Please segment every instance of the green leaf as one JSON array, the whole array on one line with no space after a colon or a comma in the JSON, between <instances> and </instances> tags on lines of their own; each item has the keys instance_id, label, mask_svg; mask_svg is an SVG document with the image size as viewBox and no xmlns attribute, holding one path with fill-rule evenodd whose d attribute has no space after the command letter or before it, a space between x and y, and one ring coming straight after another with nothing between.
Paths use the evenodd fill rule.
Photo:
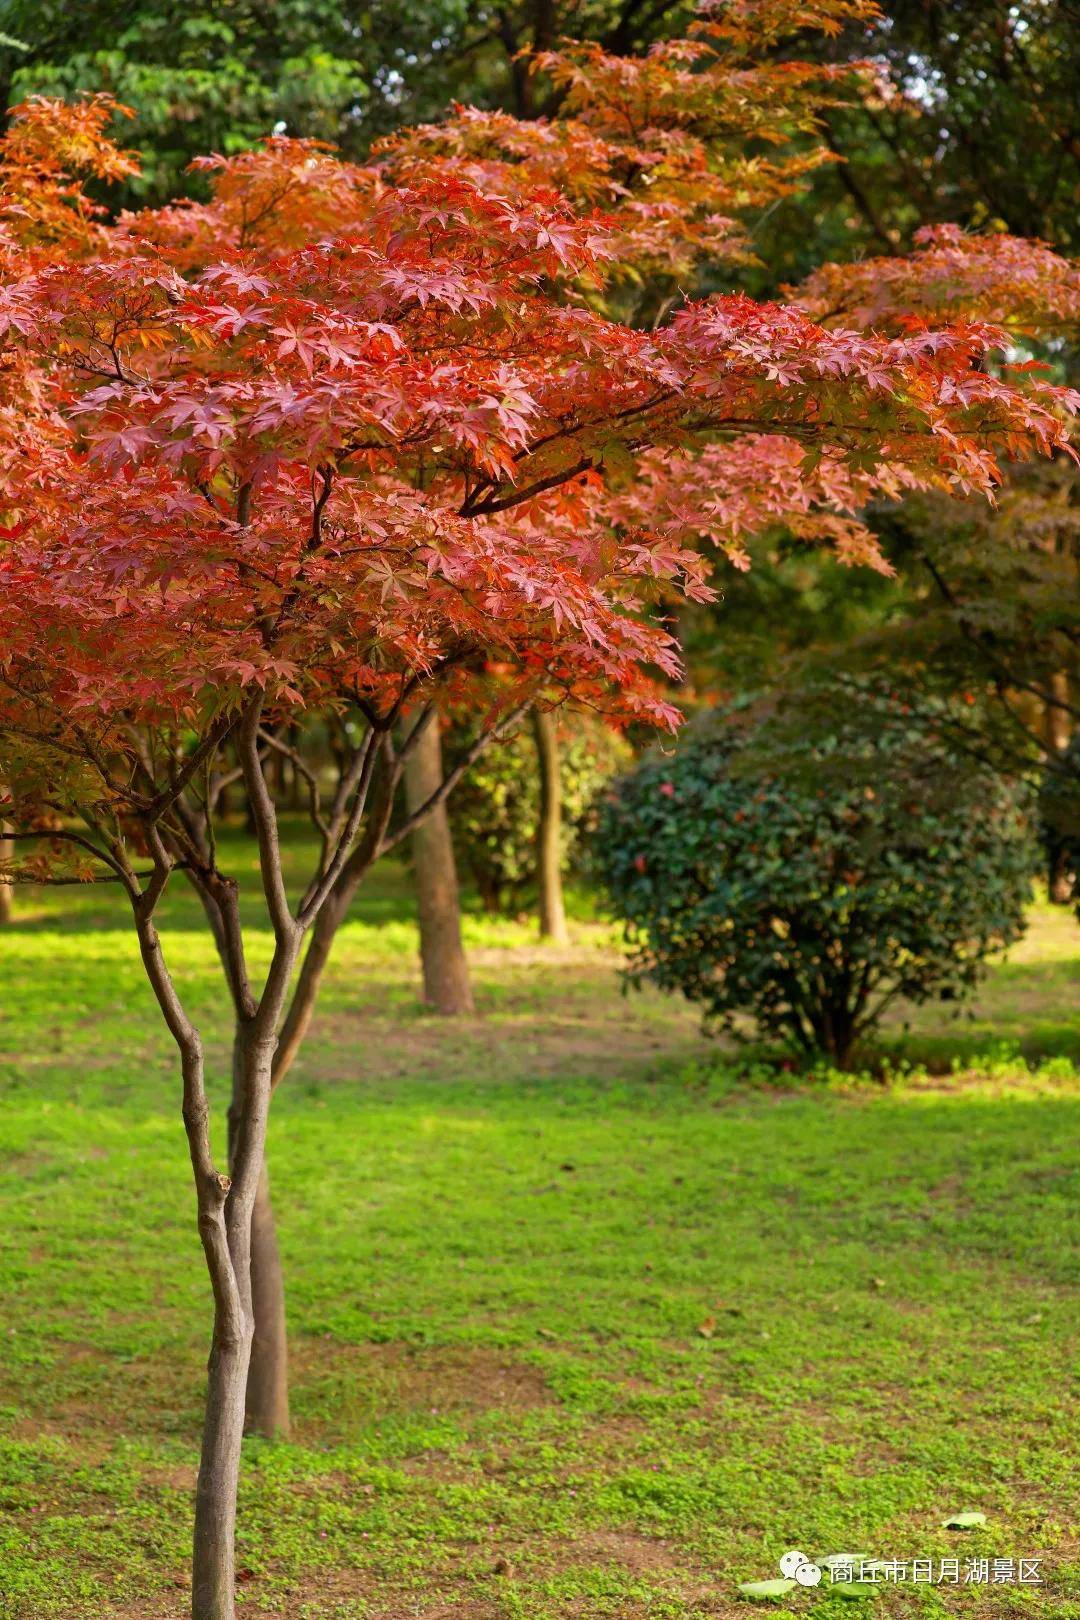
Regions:
<instances>
[{"instance_id":1,"label":"green leaf","mask_svg":"<svg viewBox=\"0 0 1080 1620\"><path fill-rule=\"evenodd\" d=\"M611 439L602 446L601 461L609 471L630 473L636 470L636 459L626 444L619 440Z\"/></svg>"},{"instance_id":2,"label":"green leaf","mask_svg":"<svg viewBox=\"0 0 1080 1620\"><path fill-rule=\"evenodd\" d=\"M752 1599L770 1600L784 1596L796 1588L798 1582L785 1578L777 1578L767 1580L740 1584L738 1589L741 1594Z\"/></svg>"},{"instance_id":3,"label":"green leaf","mask_svg":"<svg viewBox=\"0 0 1080 1620\"><path fill-rule=\"evenodd\" d=\"M836 1582L827 1589L831 1592L850 1599L859 1599L872 1596L877 1589L876 1584L868 1581Z\"/></svg>"},{"instance_id":4,"label":"green leaf","mask_svg":"<svg viewBox=\"0 0 1080 1620\"><path fill-rule=\"evenodd\" d=\"M987 1520L985 1513L973 1511L957 1513L949 1516L944 1522L944 1529L970 1529L986 1524Z\"/></svg>"}]
</instances>

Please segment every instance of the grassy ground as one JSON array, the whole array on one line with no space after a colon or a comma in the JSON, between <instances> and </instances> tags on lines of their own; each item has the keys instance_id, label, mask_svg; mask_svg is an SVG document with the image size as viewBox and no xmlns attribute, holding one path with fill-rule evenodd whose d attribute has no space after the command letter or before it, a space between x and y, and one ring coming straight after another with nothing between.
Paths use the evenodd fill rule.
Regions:
<instances>
[{"instance_id":1,"label":"grassy ground","mask_svg":"<svg viewBox=\"0 0 1080 1620\"><path fill-rule=\"evenodd\" d=\"M799 1593L773 1614L1080 1617L1069 1399L1070 1225L1075 1222L1080 1026L1075 1010L1080 934L1066 914L1045 911L960 1025L923 1010L892 1048L914 1071L889 1086L775 1080L702 1041L691 1012L652 995L620 1000L607 930L583 920L568 954L539 950L526 924L468 922L480 1013L450 1027L416 1009L415 939L400 873L383 875L344 934L318 1028L276 1103L269 1152L289 1283L295 1442L246 1447L240 1534L243 1613L303 1620L539 1620L610 1615L665 1620L749 1614L737 1583L776 1575L781 1552L857 1550L882 1558L1042 1557L1043 1586L884 1587L855 1607L827 1588ZM118 899L97 890L23 901L21 922L0 942L0 1290L0 1615L5 1620L171 1620L182 1615L208 1312L170 1046L156 1019ZM174 903L171 955L224 1073L224 1033L214 964L189 901ZM949 1533L941 1521L961 1508L986 1513L985 1529Z\"/></svg>"}]
</instances>

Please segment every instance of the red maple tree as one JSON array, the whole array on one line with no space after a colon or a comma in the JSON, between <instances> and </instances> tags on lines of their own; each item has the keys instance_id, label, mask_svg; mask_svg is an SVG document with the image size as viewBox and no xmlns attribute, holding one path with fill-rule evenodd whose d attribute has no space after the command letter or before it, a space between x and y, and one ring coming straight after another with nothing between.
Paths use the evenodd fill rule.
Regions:
<instances>
[{"instance_id":1,"label":"red maple tree","mask_svg":"<svg viewBox=\"0 0 1080 1620\"><path fill-rule=\"evenodd\" d=\"M196 1500L193 1605L196 1620L231 1620L236 1486L253 1331L251 1241L273 1085L304 1036L332 939L360 882L530 703L573 702L670 727L678 720L656 677L678 673L676 651L652 607L658 591L707 596L709 558L650 504L620 510L629 470L649 456L709 470L732 442L735 463L776 442L793 502L855 505L861 481L880 479L989 491L999 455L1047 453L1063 443L1063 395L1036 378L1011 384L982 366L1000 334L978 321L887 335L820 325L800 310L730 296L687 305L653 332L619 321L582 293L625 265L625 225L543 180L502 187L441 158L399 175L345 165L312 144L272 140L255 155L209 161L213 200L102 225L69 175L76 163L100 174L128 160L106 141L98 102L78 113L41 103L17 113L7 140L0 296L0 449L5 475L0 561L3 776L20 855L9 876L118 883L129 903L147 974L181 1057L183 1108L214 1308L206 1423ZM228 1165L213 1157L202 1040L171 975L155 915L177 873L195 885L217 946L236 1023ZM275 947L265 976L250 971L239 906L240 878L225 867L213 831L226 784L242 778L255 820L262 898ZM391 825L400 773L438 702L458 703L478 717L474 739L426 805ZM287 888L268 759L286 752L307 784L320 854L300 894ZM337 724L348 742L332 785L296 737L297 721ZM758 520L773 479L759 470L740 482L738 527ZM582 75L607 71L586 49ZM684 72L675 50L663 71Z\"/></svg>"}]
</instances>

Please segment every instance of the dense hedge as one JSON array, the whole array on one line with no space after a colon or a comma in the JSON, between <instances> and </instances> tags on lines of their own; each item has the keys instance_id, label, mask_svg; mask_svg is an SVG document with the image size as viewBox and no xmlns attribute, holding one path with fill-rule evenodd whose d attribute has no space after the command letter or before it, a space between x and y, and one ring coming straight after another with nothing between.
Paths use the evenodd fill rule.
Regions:
<instances>
[{"instance_id":1,"label":"dense hedge","mask_svg":"<svg viewBox=\"0 0 1080 1620\"><path fill-rule=\"evenodd\" d=\"M894 999L956 998L976 984L989 951L1020 936L1030 887L1033 848L1026 805L1017 792L974 763L956 757L932 725L912 719L897 700L865 690L856 695L832 693L812 704L755 722L729 714L686 736L672 758L648 757L605 797L597 831L596 861L603 884L634 945L630 973L702 1003L708 1019L731 1030L742 1015L752 1015L761 1031L847 1067L856 1046Z\"/></svg>"}]
</instances>

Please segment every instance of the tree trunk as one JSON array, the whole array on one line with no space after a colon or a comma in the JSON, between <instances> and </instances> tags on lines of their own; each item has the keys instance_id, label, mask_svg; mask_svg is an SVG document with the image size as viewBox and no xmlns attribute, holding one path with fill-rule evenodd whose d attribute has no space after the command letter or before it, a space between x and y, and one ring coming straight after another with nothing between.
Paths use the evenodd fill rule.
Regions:
<instances>
[{"instance_id":1,"label":"tree trunk","mask_svg":"<svg viewBox=\"0 0 1080 1620\"><path fill-rule=\"evenodd\" d=\"M1054 849L1049 860L1047 877L1048 885L1048 898L1051 904L1065 906L1070 904L1073 897L1074 881L1069 847L1062 841Z\"/></svg>"},{"instance_id":2,"label":"tree trunk","mask_svg":"<svg viewBox=\"0 0 1080 1620\"><path fill-rule=\"evenodd\" d=\"M1049 682L1051 698L1045 709L1045 745L1048 756L1059 758L1070 745L1069 682L1067 673L1062 671L1052 674ZM1069 846L1062 840L1052 853L1047 871L1048 897L1052 904L1069 905L1074 895Z\"/></svg>"},{"instance_id":3,"label":"tree trunk","mask_svg":"<svg viewBox=\"0 0 1080 1620\"><path fill-rule=\"evenodd\" d=\"M11 884L0 880L0 925L5 925L11 921L12 911L12 896L13 890ZM12 840L3 837L4 825L0 822L0 862L11 859L14 851L14 844Z\"/></svg>"},{"instance_id":4,"label":"tree trunk","mask_svg":"<svg viewBox=\"0 0 1080 1620\"><path fill-rule=\"evenodd\" d=\"M201 1460L196 1488L192 1594L192 1620L235 1620L235 1518L248 1377L254 1333L252 1290L252 1217L259 1187L265 1175L265 1134L271 1094L272 1040L251 1040L243 1029L234 1044L234 1094L230 1125L233 1178L207 1177L208 1142L205 1095L197 1110L184 1109L190 1137L200 1136L202 1160L192 1151L199 1197L199 1227L215 1298L214 1332L208 1366L208 1387Z\"/></svg>"},{"instance_id":5,"label":"tree trunk","mask_svg":"<svg viewBox=\"0 0 1080 1620\"><path fill-rule=\"evenodd\" d=\"M1069 681L1067 671L1058 671L1051 675L1049 681L1050 699L1045 706L1045 746L1050 755L1060 755L1067 749L1070 740Z\"/></svg>"},{"instance_id":6,"label":"tree trunk","mask_svg":"<svg viewBox=\"0 0 1080 1620\"><path fill-rule=\"evenodd\" d=\"M474 1010L467 962L461 938L459 889L447 808L441 803L411 835L418 897L424 1002L441 1014L454 1015ZM443 780L440 732L437 716L426 725L405 765L405 794L409 814L415 813L439 788Z\"/></svg>"},{"instance_id":7,"label":"tree trunk","mask_svg":"<svg viewBox=\"0 0 1080 1620\"><path fill-rule=\"evenodd\" d=\"M245 1432L271 1438L288 1439L290 1431L288 1384L288 1353L283 1272L278 1245L267 1170L264 1163L252 1215L251 1250L251 1281L254 1328L245 1405Z\"/></svg>"},{"instance_id":8,"label":"tree trunk","mask_svg":"<svg viewBox=\"0 0 1080 1620\"><path fill-rule=\"evenodd\" d=\"M540 783L540 813L537 841L537 865L540 929L541 936L559 944L567 944L568 937L562 886L561 790L558 747L553 718L550 714L534 709L532 719L537 752Z\"/></svg>"},{"instance_id":9,"label":"tree trunk","mask_svg":"<svg viewBox=\"0 0 1080 1620\"><path fill-rule=\"evenodd\" d=\"M236 1504L244 1418L245 1390L251 1344L250 1321L238 1337L228 1332L218 1319L208 1365L208 1386L202 1451L196 1491L193 1559L192 1620L234 1620Z\"/></svg>"},{"instance_id":10,"label":"tree trunk","mask_svg":"<svg viewBox=\"0 0 1080 1620\"><path fill-rule=\"evenodd\" d=\"M268 1169L264 1159L256 1191L251 1224L250 1284L253 1330L244 1404L243 1432L287 1440L290 1430L287 1339L284 1281L270 1191ZM228 1118L230 1168L233 1162L243 1079L243 1046L239 1036L234 1046L233 1071L233 1096Z\"/></svg>"}]
</instances>

